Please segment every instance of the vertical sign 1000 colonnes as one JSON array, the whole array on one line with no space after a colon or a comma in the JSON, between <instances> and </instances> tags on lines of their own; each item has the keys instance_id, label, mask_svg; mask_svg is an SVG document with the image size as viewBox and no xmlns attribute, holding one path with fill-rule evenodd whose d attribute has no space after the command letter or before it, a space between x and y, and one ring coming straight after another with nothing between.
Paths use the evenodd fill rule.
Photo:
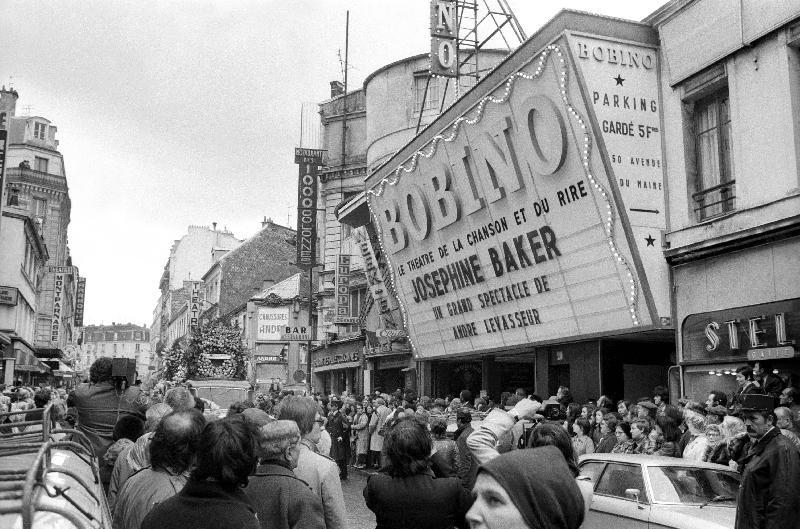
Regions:
<instances>
[{"instance_id":1,"label":"vertical sign 1000 colonnes","mask_svg":"<svg viewBox=\"0 0 800 529\"><path fill-rule=\"evenodd\" d=\"M551 340L577 337L648 324L646 310L639 311L639 281L608 178L588 118L586 104L577 85L568 81L575 75L561 46L551 46L508 80L487 78L481 85L502 87L491 94L484 94L478 105L442 132L440 137L367 192L371 208L380 229L382 246L388 255L398 296L404 308L408 328L418 356L428 358L467 352L494 350Z\"/></svg>"},{"instance_id":2,"label":"vertical sign 1000 colonnes","mask_svg":"<svg viewBox=\"0 0 800 529\"><path fill-rule=\"evenodd\" d=\"M297 266L301 268L312 268L316 263L316 227L317 205L317 172L318 166L322 164L322 158L324 150L315 149L295 148L295 163L299 164L298 203L297 232Z\"/></svg>"}]
</instances>

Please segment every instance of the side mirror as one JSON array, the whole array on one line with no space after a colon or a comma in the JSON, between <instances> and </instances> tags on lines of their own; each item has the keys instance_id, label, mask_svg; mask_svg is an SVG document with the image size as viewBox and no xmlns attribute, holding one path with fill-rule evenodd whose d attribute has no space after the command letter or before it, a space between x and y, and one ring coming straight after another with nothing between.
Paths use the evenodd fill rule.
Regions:
<instances>
[{"instance_id":1,"label":"side mirror","mask_svg":"<svg viewBox=\"0 0 800 529\"><path fill-rule=\"evenodd\" d=\"M639 500L640 496L640 489L633 488L625 489L625 495L627 498L635 500L639 509L644 509Z\"/></svg>"}]
</instances>

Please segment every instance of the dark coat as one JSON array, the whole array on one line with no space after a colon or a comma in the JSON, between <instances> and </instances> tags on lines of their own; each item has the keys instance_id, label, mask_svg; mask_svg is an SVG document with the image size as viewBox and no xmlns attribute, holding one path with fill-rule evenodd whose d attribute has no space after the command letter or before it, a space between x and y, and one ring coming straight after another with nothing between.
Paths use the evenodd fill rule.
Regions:
<instances>
[{"instance_id":1,"label":"dark coat","mask_svg":"<svg viewBox=\"0 0 800 529\"><path fill-rule=\"evenodd\" d=\"M475 483L479 464L472 454L471 450L467 447L467 439L474 430L470 424L465 427L459 428L456 432L454 437L458 448L459 457L458 466L458 476L461 480L462 484L467 490L471 490Z\"/></svg>"},{"instance_id":2,"label":"dark coat","mask_svg":"<svg viewBox=\"0 0 800 529\"><path fill-rule=\"evenodd\" d=\"M259 466L255 474L249 479L249 483L245 490L255 508L262 529L325 529L325 524L322 501L305 482L295 476L291 469L272 463L268 463Z\"/></svg>"},{"instance_id":3,"label":"dark coat","mask_svg":"<svg viewBox=\"0 0 800 529\"><path fill-rule=\"evenodd\" d=\"M800 456L790 441L781 434L778 428L773 428L752 446L743 461L745 466L739 491L738 504L735 529L796 529L800 527Z\"/></svg>"},{"instance_id":4,"label":"dark coat","mask_svg":"<svg viewBox=\"0 0 800 529\"><path fill-rule=\"evenodd\" d=\"M326 428L331 438L331 444L330 457L337 461L345 460L349 457L350 441L349 435L350 431L350 425L349 418L340 411L329 414L328 422ZM341 437L341 441L337 440Z\"/></svg>"},{"instance_id":5,"label":"dark coat","mask_svg":"<svg viewBox=\"0 0 800 529\"><path fill-rule=\"evenodd\" d=\"M610 453L617 444L617 440L613 432L603 437L601 437L595 448L595 453Z\"/></svg>"},{"instance_id":6,"label":"dark coat","mask_svg":"<svg viewBox=\"0 0 800 529\"><path fill-rule=\"evenodd\" d=\"M394 478L386 474L376 474L370 475L363 493L365 498L367 507L375 513L377 524L376 529L447 529L454 526L466 527L465 516L473 501L470 492L462 487L458 478L435 478L430 471L413 476L404 478Z\"/></svg>"},{"instance_id":7,"label":"dark coat","mask_svg":"<svg viewBox=\"0 0 800 529\"><path fill-rule=\"evenodd\" d=\"M227 529L231 528L244 529L262 529L248 497L240 487L230 490L223 489L218 483L207 481L200 482L191 479L178 494L154 507L143 520L141 529Z\"/></svg>"}]
</instances>

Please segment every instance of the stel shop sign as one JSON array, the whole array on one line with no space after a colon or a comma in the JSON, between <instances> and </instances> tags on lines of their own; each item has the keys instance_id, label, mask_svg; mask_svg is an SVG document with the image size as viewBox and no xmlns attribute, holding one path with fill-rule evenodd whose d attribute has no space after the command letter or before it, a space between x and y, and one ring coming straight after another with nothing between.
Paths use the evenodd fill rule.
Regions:
<instances>
[{"instance_id":1,"label":"stel shop sign","mask_svg":"<svg viewBox=\"0 0 800 529\"><path fill-rule=\"evenodd\" d=\"M571 339L652 325L650 306L642 294L638 256L631 243L627 217L619 206L619 188L607 169L609 162L599 147L593 110L579 84L565 37L529 59L512 75L504 77L498 68L478 86L500 87L473 95L475 104L455 121L433 128L441 132L405 161L375 174L368 188L367 197L393 277L393 284L403 309L404 321L418 357L433 358L462 353L499 350L564 339ZM510 63L516 54L530 52L525 45L507 59Z\"/></svg>"}]
</instances>

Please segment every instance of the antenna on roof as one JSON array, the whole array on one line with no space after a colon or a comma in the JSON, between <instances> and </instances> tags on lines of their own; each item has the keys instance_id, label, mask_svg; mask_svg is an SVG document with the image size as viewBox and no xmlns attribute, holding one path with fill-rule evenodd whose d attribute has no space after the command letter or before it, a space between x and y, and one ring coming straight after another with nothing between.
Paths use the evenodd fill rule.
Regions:
<instances>
[{"instance_id":1,"label":"antenna on roof","mask_svg":"<svg viewBox=\"0 0 800 529\"><path fill-rule=\"evenodd\" d=\"M30 111L35 107L31 105L26 105L23 107L25 114L25 116L30 116Z\"/></svg>"}]
</instances>

